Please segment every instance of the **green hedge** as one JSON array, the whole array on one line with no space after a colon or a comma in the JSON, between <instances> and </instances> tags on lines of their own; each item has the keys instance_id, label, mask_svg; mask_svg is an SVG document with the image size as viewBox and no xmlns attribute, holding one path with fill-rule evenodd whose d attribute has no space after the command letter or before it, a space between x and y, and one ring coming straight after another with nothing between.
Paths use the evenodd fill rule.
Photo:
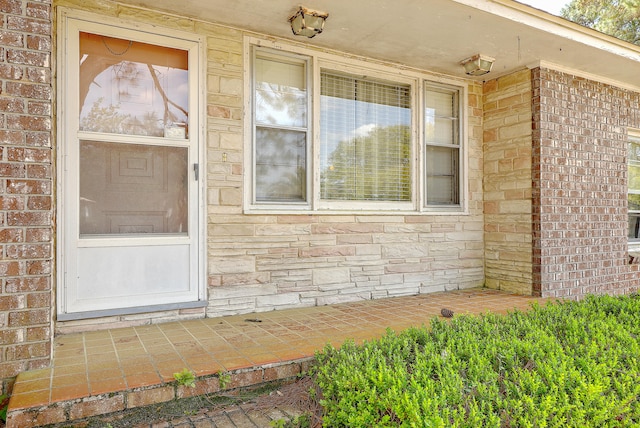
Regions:
<instances>
[{"instance_id":1,"label":"green hedge","mask_svg":"<svg viewBox=\"0 0 640 428\"><path fill-rule=\"evenodd\" d=\"M321 403L325 411L323 422L326 427L382 427L386 426L435 427L640 427L640 298L636 296L621 297L591 296L580 302L559 302L542 307L535 305L528 312L515 312L507 315L455 316L450 322L434 318L429 328L413 328L397 334L390 331L381 339L358 346L348 341L339 350L329 345L317 355L318 364L313 371L323 396Z\"/></svg>"}]
</instances>

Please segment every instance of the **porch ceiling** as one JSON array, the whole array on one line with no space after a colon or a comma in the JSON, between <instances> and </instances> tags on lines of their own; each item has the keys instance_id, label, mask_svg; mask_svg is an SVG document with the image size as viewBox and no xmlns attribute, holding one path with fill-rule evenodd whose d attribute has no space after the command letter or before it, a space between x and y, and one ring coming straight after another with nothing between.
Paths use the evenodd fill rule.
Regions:
<instances>
[{"instance_id":1,"label":"porch ceiling","mask_svg":"<svg viewBox=\"0 0 640 428\"><path fill-rule=\"evenodd\" d=\"M634 87L640 86L640 48L511 0L249 0L121 0L120 3L168 12L245 29L286 39L293 39L314 45L402 64L455 76L464 76L460 61L479 52L496 58L494 69L488 76L475 78L480 80L496 77L542 61L596 75ZM287 19L300 5L330 13L324 33L312 39L293 37Z\"/></svg>"}]
</instances>

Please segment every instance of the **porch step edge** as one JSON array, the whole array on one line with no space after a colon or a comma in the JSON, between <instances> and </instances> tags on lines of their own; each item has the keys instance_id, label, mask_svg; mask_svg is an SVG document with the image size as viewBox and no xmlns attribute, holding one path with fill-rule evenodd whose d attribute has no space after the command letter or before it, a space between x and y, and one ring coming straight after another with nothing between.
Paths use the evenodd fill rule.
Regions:
<instances>
[{"instance_id":1,"label":"porch step edge","mask_svg":"<svg viewBox=\"0 0 640 428\"><path fill-rule=\"evenodd\" d=\"M68 423L96 416L104 415L124 410L200 395L220 393L280 380L290 379L308 371L315 358L310 356L298 359L227 371L223 371L196 377L194 387L179 385L176 381L160 383L132 389L94 395L66 401L54 402L44 406L25 408L14 408L9 401L7 415L6 428L23 428ZM229 379L220 380L223 373Z\"/></svg>"}]
</instances>

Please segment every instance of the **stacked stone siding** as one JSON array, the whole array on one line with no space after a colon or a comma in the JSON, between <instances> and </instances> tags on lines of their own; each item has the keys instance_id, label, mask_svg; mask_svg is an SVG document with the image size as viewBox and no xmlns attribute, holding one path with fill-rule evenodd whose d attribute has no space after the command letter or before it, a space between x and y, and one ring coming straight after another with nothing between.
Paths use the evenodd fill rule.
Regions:
<instances>
[{"instance_id":1,"label":"stacked stone siding","mask_svg":"<svg viewBox=\"0 0 640 428\"><path fill-rule=\"evenodd\" d=\"M243 207L246 140L249 136L244 134L245 80L244 31L104 1L60 1L56 5L84 10L133 22L142 22L206 36L206 163L208 308L205 315L215 316L392 296L480 286L484 280L482 180L482 85L470 84L468 106L468 214L440 215L307 215L245 214ZM130 325L199 315L192 309L186 313L170 312L105 318L93 321L56 322L56 330L61 333L101 327Z\"/></svg>"},{"instance_id":2,"label":"stacked stone siding","mask_svg":"<svg viewBox=\"0 0 640 428\"><path fill-rule=\"evenodd\" d=\"M532 71L533 101L533 184L534 268L534 288L541 296L580 298L589 293L623 294L638 290L639 284L638 265L629 265L627 254L627 147L628 128L640 128L640 93L568 74L543 68L537 68Z\"/></svg>"},{"instance_id":3,"label":"stacked stone siding","mask_svg":"<svg viewBox=\"0 0 640 428\"><path fill-rule=\"evenodd\" d=\"M293 214L289 215L243 214L242 172L250 167L243 164L246 135L242 132L244 125L241 114L243 71L248 65L242 62L242 33L212 28L208 41L209 59L208 116L208 282L209 306L206 315L214 316L398 296L481 286L484 280L482 190L482 86L469 85L468 136L469 215L341 215Z\"/></svg>"},{"instance_id":4,"label":"stacked stone siding","mask_svg":"<svg viewBox=\"0 0 640 428\"><path fill-rule=\"evenodd\" d=\"M532 139L531 112L531 82L530 71L526 69L501 78L489 81L484 84L484 155L485 269L486 283L488 287L524 294L531 295L532 272L531 169Z\"/></svg>"},{"instance_id":5,"label":"stacked stone siding","mask_svg":"<svg viewBox=\"0 0 640 428\"><path fill-rule=\"evenodd\" d=\"M481 223L471 221L472 217L384 216L276 216L235 217L236 223L210 226L216 234L209 235L215 257L210 258L210 282L217 285L210 287L210 316L292 307L329 304L360 299L371 299L480 286L483 280Z\"/></svg>"},{"instance_id":6,"label":"stacked stone siding","mask_svg":"<svg viewBox=\"0 0 640 428\"><path fill-rule=\"evenodd\" d=\"M53 220L52 143L52 109L51 60L52 38L51 1L0 0L0 260L0 371L1 391L10 389L10 379L24 370L48 366L51 350Z\"/></svg>"}]
</instances>

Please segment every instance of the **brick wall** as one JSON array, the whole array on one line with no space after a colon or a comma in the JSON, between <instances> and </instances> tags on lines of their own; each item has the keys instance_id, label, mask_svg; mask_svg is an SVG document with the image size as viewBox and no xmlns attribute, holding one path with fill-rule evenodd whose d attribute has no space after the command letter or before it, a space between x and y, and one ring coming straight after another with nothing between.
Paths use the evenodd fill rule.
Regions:
<instances>
[{"instance_id":1,"label":"brick wall","mask_svg":"<svg viewBox=\"0 0 640 428\"><path fill-rule=\"evenodd\" d=\"M638 265L627 265L627 127L640 128L640 94L572 75L542 68L532 69L533 105L533 171L534 290L543 296L578 298L588 293L622 294L637 290L639 285Z\"/></svg>"},{"instance_id":2,"label":"brick wall","mask_svg":"<svg viewBox=\"0 0 640 428\"><path fill-rule=\"evenodd\" d=\"M485 83L483 100L484 112L484 177L485 243L485 283L487 287L523 294L531 294L532 273L531 168L531 132L531 72L527 69Z\"/></svg>"},{"instance_id":3,"label":"brick wall","mask_svg":"<svg viewBox=\"0 0 640 428\"><path fill-rule=\"evenodd\" d=\"M48 366L51 349L52 261L53 225L52 182L52 118L51 53L52 37L51 2L46 0L0 0L0 135L0 318L0 378L4 392L10 387L10 379L23 370Z\"/></svg>"}]
</instances>

